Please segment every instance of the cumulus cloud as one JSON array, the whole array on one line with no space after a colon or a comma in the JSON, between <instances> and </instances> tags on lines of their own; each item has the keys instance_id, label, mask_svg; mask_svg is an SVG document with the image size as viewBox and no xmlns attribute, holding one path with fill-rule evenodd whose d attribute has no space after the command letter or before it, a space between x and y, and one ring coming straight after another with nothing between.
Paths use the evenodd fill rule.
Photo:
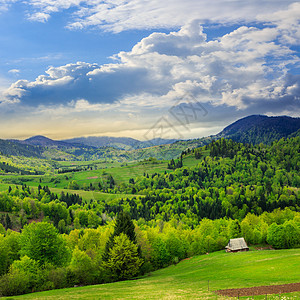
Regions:
<instances>
[{"instance_id":1,"label":"cumulus cloud","mask_svg":"<svg viewBox=\"0 0 300 300\"><path fill-rule=\"evenodd\" d=\"M44 74L31 81L23 79L15 82L8 87L8 81L0 77L0 114L1 122L0 135L5 136L8 126L18 135L21 127L37 134L47 134L47 128L60 129L62 136L72 136L75 129L79 135L103 133L110 134L122 130L129 133L147 131L156 119L164 116L169 124L176 122L168 112L174 105L179 108L186 102L189 95L209 112L201 122L191 124L191 131L183 137L192 137L203 132L198 127L219 129L233 120L251 114L263 113L300 115L300 79L294 70L299 67L299 59L297 49L300 39L300 3L294 1L244 0L236 1L218 0L210 1L188 0L184 2L180 0L151 1L137 0L126 1L122 0L24 0L30 6L28 16L31 21L47 22L54 13L64 12L64 19L69 21L67 27L74 29L98 28L103 31L119 32L132 29L170 28L174 31L168 33L154 32L137 43L131 50L117 53L110 64L100 65L96 63L76 62L61 66L49 67ZM213 23L235 25L236 30L212 40L208 39L202 26L208 27ZM7 9L14 0L0 0L0 11ZM46 56L36 59L53 61L58 58ZM18 69L11 69L8 74L19 74Z\"/></svg>"},{"instance_id":2,"label":"cumulus cloud","mask_svg":"<svg viewBox=\"0 0 300 300\"><path fill-rule=\"evenodd\" d=\"M257 18L258 20L268 22L271 24L275 24L281 32L280 41L284 43L293 44L299 44L300 36L300 3L296 2L291 4L287 9L270 13L264 14L260 14Z\"/></svg>"},{"instance_id":3,"label":"cumulus cloud","mask_svg":"<svg viewBox=\"0 0 300 300\"><path fill-rule=\"evenodd\" d=\"M123 130L145 131L152 126L154 120L159 116L169 116L168 122L173 124L169 111L170 107L182 105L187 101L186 95L191 95L193 101L201 103L208 112L200 126L206 128L214 124L216 130L231 121L245 115L270 112L276 114L289 113L300 114L300 76L291 74L290 69L299 67L299 58L293 48L300 41L296 39L297 31L291 29L293 25L287 19L284 12L281 20L272 14L261 16L269 23L264 26L242 26L231 32L213 40L208 40L199 20L190 21L179 30L168 33L154 32L140 41L128 52L123 51L113 56L113 62L105 65L94 63L78 62L56 67L49 67L44 74L32 81L18 80L5 90L0 98L1 116L4 126L14 108L16 116L22 113L27 115L28 121L22 117L18 122L25 124L33 124L33 120L49 120L41 122L45 128L54 123L61 127L67 127L65 134L75 129L80 130L81 134L107 132L105 128L109 122L112 131ZM200 132L195 122L190 133L186 133L184 137Z\"/></svg>"},{"instance_id":4,"label":"cumulus cloud","mask_svg":"<svg viewBox=\"0 0 300 300\"><path fill-rule=\"evenodd\" d=\"M286 45L274 42L282 37L281 28L273 27L260 28L243 26L215 40L208 41L200 25L201 21L197 20L183 26L180 30L168 33L153 33L139 42L129 52L121 52L114 56L116 63L102 65L79 62L58 67L51 67L46 71L46 75L41 75L34 81L20 80L11 85L5 92L3 101L12 102L20 101L26 105L38 105L64 104L83 99L92 104L102 103L129 103L146 107L155 107L170 106L186 93L190 93L202 102L210 101L215 105L225 104L240 109L244 109L255 103L256 99L264 99L268 101L287 96L294 96L299 84L298 78L287 75L291 66L299 64L299 59L291 49Z\"/></svg>"}]
</instances>

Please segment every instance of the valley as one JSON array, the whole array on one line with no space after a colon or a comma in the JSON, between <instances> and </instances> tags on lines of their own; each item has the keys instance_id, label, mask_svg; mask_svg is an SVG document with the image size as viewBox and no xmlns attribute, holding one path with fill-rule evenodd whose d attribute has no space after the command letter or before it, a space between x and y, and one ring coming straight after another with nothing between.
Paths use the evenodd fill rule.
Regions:
<instances>
[{"instance_id":1,"label":"valley","mask_svg":"<svg viewBox=\"0 0 300 300\"><path fill-rule=\"evenodd\" d=\"M80 289L84 294L83 299L93 298L96 294L107 300L117 297L149 298L155 289L162 291L161 297L177 297L215 299L217 289L237 288L297 282L300 240L300 164L300 140L297 127L293 133L267 144L259 143L244 143L217 136L193 140L181 141L141 149L127 150L108 147L98 148L67 148L63 145L30 145L22 156L23 145L7 143L0 157L0 282L0 295L9 296L47 290L56 290L38 296L34 294L23 297L30 299L44 295L47 300L58 296L63 298L64 291L72 298ZM250 248L250 253L225 254L224 249L230 239L244 237ZM115 150L116 156L94 157L90 153L99 153L99 148L104 154ZM63 154L56 159L37 156L50 152L56 155ZM146 285L140 292L132 292L136 285ZM284 277L283 264L289 267L289 277ZM244 134L243 140L249 136L249 132L242 126ZM88 286L67 290L60 290L78 285ZM204 291L209 279L211 291ZM232 270L232 277L226 273L228 269ZM277 249L257 251L258 248ZM12 153L4 155L5 151Z\"/></svg>"}]
</instances>

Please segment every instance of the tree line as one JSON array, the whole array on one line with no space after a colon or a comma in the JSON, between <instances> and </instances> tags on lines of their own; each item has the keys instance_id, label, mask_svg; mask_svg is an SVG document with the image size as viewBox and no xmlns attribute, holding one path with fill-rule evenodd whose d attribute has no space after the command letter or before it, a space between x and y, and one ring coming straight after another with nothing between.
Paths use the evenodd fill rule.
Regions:
<instances>
[{"instance_id":1,"label":"tree line","mask_svg":"<svg viewBox=\"0 0 300 300\"><path fill-rule=\"evenodd\" d=\"M74 229L67 234L60 234L56 227L49 222L32 223L25 225L21 233L5 229L0 224L0 295L7 296L52 289L70 287L77 285L97 284L132 278L172 264L176 264L181 260L191 256L203 254L224 249L230 238L244 236L248 243L254 245L267 242L275 248L289 248L300 245L300 213L287 208L283 210L278 209L270 213L266 212L259 216L249 213L242 221L225 218L213 220L204 218L192 229L180 220L172 219L167 222L160 220L153 220L147 223L143 220L132 221L128 212L120 211L115 220L97 228Z\"/></svg>"}]
</instances>

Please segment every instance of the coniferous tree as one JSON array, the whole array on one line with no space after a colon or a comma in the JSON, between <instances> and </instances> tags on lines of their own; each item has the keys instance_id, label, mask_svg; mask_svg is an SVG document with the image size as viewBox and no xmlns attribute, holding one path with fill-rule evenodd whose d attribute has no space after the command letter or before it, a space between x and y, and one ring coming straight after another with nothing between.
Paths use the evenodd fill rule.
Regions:
<instances>
[{"instance_id":1,"label":"coniferous tree","mask_svg":"<svg viewBox=\"0 0 300 300\"><path fill-rule=\"evenodd\" d=\"M106 244L105 249L103 256L103 260L106 261L109 259L109 252L112 247L113 247L114 243L114 238L122 233L126 234L131 241L135 244L137 243L136 239L135 228L130 216L128 212L120 211L116 219L114 231L111 235L109 239Z\"/></svg>"},{"instance_id":2,"label":"coniferous tree","mask_svg":"<svg viewBox=\"0 0 300 300\"><path fill-rule=\"evenodd\" d=\"M4 226L6 230L9 229L13 228L12 227L12 223L10 218L8 214L6 214L5 219L5 226Z\"/></svg>"}]
</instances>

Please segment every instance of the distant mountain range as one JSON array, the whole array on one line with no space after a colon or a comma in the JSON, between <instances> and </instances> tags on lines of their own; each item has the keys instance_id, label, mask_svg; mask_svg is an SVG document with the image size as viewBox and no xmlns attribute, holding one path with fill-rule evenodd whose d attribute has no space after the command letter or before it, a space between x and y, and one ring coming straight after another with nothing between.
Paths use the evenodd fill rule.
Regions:
<instances>
[{"instance_id":1,"label":"distant mountain range","mask_svg":"<svg viewBox=\"0 0 300 300\"><path fill-rule=\"evenodd\" d=\"M64 140L62 142L74 144L79 144L93 147L97 148L104 147L114 147L114 148L127 150L138 149L166 144L171 144L175 142L175 139L164 139L158 138L147 141L140 141L132 138L122 137L115 137L102 136L98 137L82 137Z\"/></svg>"},{"instance_id":2,"label":"distant mountain range","mask_svg":"<svg viewBox=\"0 0 300 300\"><path fill-rule=\"evenodd\" d=\"M275 140L282 138L294 137L300 135L300 118L295 118L284 116L274 117L270 117L262 115L253 115L241 119L229 125L216 135L205 138L183 141L177 141L173 139L161 139L159 138L147 141L140 141L132 138L120 137L109 137L105 136L99 137L81 137L59 141L50 139L43 136L35 136L25 140L0 140L0 154L33 157L40 157L56 159L66 159L77 158L81 160L105 158L114 159L112 158L133 159L140 159L152 156L160 158L164 157L167 159L178 156L183 149L192 148L206 144L214 139L225 138L244 143L257 144L261 143L270 144ZM158 146L158 149L152 149L151 146ZM139 151L134 154L133 151Z\"/></svg>"},{"instance_id":3,"label":"distant mountain range","mask_svg":"<svg viewBox=\"0 0 300 300\"><path fill-rule=\"evenodd\" d=\"M110 137L106 136L94 137L82 137L70 139L62 140L53 140L44 136L38 135L29 138L25 140L10 140L10 141L19 143L26 144L33 146L37 146L54 148L87 148L91 147L94 148L109 147L113 147L117 149L128 150L140 149L155 146L174 143L177 140L173 139L164 139L158 138L147 141L140 141L132 138L122 137Z\"/></svg>"},{"instance_id":4,"label":"distant mountain range","mask_svg":"<svg viewBox=\"0 0 300 300\"><path fill-rule=\"evenodd\" d=\"M34 136L27 139L23 141L18 141L25 144L28 144L33 146L52 147L64 148L64 147L68 148L81 146L83 145L77 145L70 143L65 142L63 141L59 141L53 140L44 136L38 135L39 136Z\"/></svg>"}]
</instances>

